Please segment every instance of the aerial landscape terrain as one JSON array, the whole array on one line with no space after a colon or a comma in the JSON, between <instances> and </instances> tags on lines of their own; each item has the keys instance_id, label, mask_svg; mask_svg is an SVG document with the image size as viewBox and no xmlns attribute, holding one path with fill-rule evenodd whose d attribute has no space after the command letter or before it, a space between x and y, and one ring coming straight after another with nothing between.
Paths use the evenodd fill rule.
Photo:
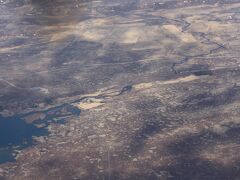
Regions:
<instances>
[{"instance_id":1,"label":"aerial landscape terrain","mask_svg":"<svg viewBox=\"0 0 240 180\"><path fill-rule=\"evenodd\" d=\"M0 180L149 180L240 180L240 0L0 0Z\"/></svg>"}]
</instances>

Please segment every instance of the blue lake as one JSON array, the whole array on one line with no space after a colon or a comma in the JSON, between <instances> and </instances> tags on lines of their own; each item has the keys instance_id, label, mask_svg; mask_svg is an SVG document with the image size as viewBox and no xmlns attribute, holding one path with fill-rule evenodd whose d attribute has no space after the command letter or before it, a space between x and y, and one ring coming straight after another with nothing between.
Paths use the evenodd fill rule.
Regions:
<instances>
[{"instance_id":1,"label":"blue lake","mask_svg":"<svg viewBox=\"0 0 240 180\"><path fill-rule=\"evenodd\" d=\"M6 117L0 116L0 164L2 163L11 162L15 161L16 151L26 148L33 145L34 143L33 137L46 136L49 134L46 128L49 124L54 123L64 123L69 117L76 116L80 116L80 110L68 104L64 104L44 111L33 112L22 115L18 115L10 117ZM46 115L44 119L35 120L35 121L31 123L27 123L24 119L24 117L35 114L40 112ZM43 125L40 127L36 125L42 124Z\"/></svg>"},{"instance_id":2,"label":"blue lake","mask_svg":"<svg viewBox=\"0 0 240 180\"><path fill-rule=\"evenodd\" d=\"M13 153L15 149L19 150L32 145L33 142L32 137L35 136L43 136L48 134L47 130L43 128L39 128L32 124L27 123L23 120L17 116L13 117L4 117L0 116L0 163L4 163L8 161L14 161L14 157Z\"/></svg>"}]
</instances>

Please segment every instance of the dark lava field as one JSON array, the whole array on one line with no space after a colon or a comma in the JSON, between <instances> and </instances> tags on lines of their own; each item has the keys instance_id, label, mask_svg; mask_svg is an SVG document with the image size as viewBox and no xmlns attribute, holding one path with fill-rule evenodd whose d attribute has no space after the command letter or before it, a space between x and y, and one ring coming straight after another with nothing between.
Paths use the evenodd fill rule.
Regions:
<instances>
[{"instance_id":1,"label":"dark lava field","mask_svg":"<svg viewBox=\"0 0 240 180\"><path fill-rule=\"evenodd\" d=\"M240 0L0 0L0 180L149 180L240 180Z\"/></svg>"}]
</instances>

